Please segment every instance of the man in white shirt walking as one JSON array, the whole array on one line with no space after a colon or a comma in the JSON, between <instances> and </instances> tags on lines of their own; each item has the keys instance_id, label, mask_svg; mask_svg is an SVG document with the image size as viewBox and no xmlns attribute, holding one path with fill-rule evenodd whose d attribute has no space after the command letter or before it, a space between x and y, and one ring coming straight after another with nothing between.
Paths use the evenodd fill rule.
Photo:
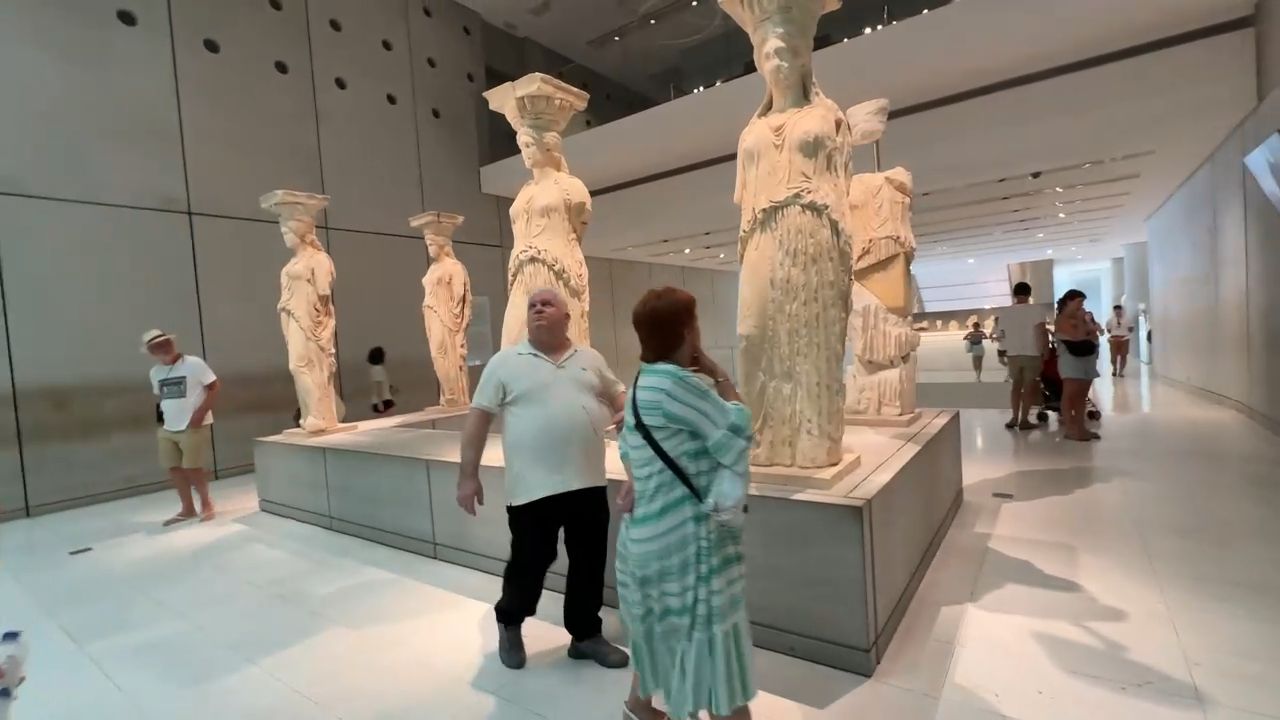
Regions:
<instances>
[{"instance_id":1,"label":"man in white shirt walking","mask_svg":"<svg viewBox=\"0 0 1280 720\"><path fill-rule=\"evenodd\" d=\"M527 660L520 625L535 613L547 570L556 558L558 541L562 529L569 561L564 606L564 624L572 638L567 654L574 659L591 659L603 667L620 668L629 665L628 654L602 637L601 609L607 556L610 515L604 467L604 435L622 417L626 390L596 350L575 346L568 335L570 317L566 301L554 290L541 290L528 297L528 340L498 353L490 360L477 386L463 433L457 495L458 506L472 516L485 501L478 469L493 417L501 415L511 549L503 580L502 596L495 607L499 634L499 656L506 668L521 669Z\"/></svg>"},{"instance_id":2,"label":"man in white shirt walking","mask_svg":"<svg viewBox=\"0 0 1280 720\"><path fill-rule=\"evenodd\" d=\"M215 519L215 508L209 493L208 467L212 458L211 426L214 420L212 410L220 389L219 381L208 365L199 357L182 353L178 350L175 337L160 330L150 330L142 336L142 349L156 361L149 374L153 392L159 399L157 406L157 420L162 424L157 433L160 463L167 471L179 495L181 506L178 513L163 522L166 527L197 517L192 491L194 487L201 503L199 514L202 522Z\"/></svg>"},{"instance_id":3,"label":"man in white shirt walking","mask_svg":"<svg viewBox=\"0 0 1280 720\"><path fill-rule=\"evenodd\" d=\"M1127 363L1130 350L1130 339L1135 329L1134 325L1128 318L1122 305L1114 305L1113 310L1113 316L1107 320L1105 329L1108 335L1112 368L1112 376L1124 377L1124 372L1127 367Z\"/></svg>"},{"instance_id":4,"label":"man in white shirt walking","mask_svg":"<svg viewBox=\"0 0 1280 720\"><path fill-rule=\"evenodd\" d=\"M1005 428L1028 430L1039 427L1030 420L1030 411L1038 400L1039 379L1049 347L1046 327L1048 318L1045 308L1031 304L1032 287L1027 282L1017 282L1013 288L1013 304L998 311L996 320L997 336L1005 351L1011 384L1011 401L1012 415Z\"/></svg>"}]
</instances>

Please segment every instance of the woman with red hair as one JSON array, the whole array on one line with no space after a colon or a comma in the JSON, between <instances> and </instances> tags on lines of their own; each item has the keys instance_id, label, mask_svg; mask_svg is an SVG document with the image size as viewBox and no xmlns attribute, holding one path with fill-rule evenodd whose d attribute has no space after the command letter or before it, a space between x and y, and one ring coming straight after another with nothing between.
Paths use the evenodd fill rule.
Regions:
<instances>
[{"instance_id":1,"label":"woman with red hair","mask_svg":"<svg viewBox=\"0 0 1280 720\"><path fill-rule=\"evenodd\" d=\"M752 437L751 416L726 372L702 350L695 298L684 290L666 287L648 291L633 310L633 324L640 341L642 366L631 389L618 444L629 478L618 498L624 516L618 536L616 566L621 615L629 631L635 674L624 712L632 720L663 720L668 717L654 708L651 698L660 694L673 718L688 718L708 710L713 718L750 719L748 703L755 694L750 665L752 641L745 605L745 578L740 529Z\"/></svg>"}]
</instances>

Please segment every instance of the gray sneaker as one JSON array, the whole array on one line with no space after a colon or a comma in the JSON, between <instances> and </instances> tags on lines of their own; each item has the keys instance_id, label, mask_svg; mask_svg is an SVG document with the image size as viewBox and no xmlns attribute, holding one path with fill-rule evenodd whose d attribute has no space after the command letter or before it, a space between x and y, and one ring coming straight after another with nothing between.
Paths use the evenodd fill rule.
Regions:
<instances>
[{"instance_id":1,"label":"gray sneaker","mask_svg":"<svg viewBox=\"0 0 1280 720\"><path fill-rule=\"evenodd\" d=\"M499 649L499 656L502 663L505 667L515 670L521 669L526 665L527 657L520 626L505 626L499 623L498 627Z\"/></svg>"},{"instance_id":2,"label":"gray sneaker","mask_svg":"<svg viewBox=\"0 0 1280 720\"><path fill-rule=\"evenodd\" d=\"M568 649L568 657L577 660L592 660L602 667L614 669L625 668L630 664L630 658L625 651L609 642L601 634L582 642L575 641L571 642Z\"/></svg>"}]
</instances>

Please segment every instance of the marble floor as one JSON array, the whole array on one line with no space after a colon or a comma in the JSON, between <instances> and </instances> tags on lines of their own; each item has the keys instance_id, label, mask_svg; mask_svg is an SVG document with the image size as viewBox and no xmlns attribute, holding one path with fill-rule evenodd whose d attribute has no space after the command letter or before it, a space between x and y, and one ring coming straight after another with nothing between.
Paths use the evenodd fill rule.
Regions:
<instances>
[{"instance_id":1,"label":"marble floor","mask_svg":"<svg viewBox=\"0 0 1280 720\"><path fill-rule=\"evenodd\" d=\"M759 651L756 717L768 720L988 720L1004 717L1025 720L1261 720L1280 717L1280 686L1271 676L1280 661L1280 480L1280 442L1242 416L1136 374L1122 381L1100 381L1104 441L1087 445L1059 442L1053 432L1008 433L999 410L964 411L966 501L877 675L871 680ZM214 523L159 529L173 502L165 493L0 526L0 627L25 627L32 645L29 680L13 710L17 720L256 719L616 720L629 676L566 660L556 596L545 596L540 618L526 627L532 655L528 669L511 673L497 663L489 604L499 588L495 578L256 512L251 478L217 485L224 516Z\"/></svg>"}]
</instances>

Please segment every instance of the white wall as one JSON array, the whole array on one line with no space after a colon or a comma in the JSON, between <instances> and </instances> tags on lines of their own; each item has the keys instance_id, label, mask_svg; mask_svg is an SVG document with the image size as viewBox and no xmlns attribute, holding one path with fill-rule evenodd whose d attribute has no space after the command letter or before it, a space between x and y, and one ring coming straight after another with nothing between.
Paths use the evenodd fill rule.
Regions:
<instances>
[{"instance_id":1,"label":"white wall","mask_svg":"<svg viewBox=\"0 0 1280 720\"><path fill-rule=\"evenodd\" d=\"M1147 223L1154 366L1163 375L1233 400L1268 420L1280 422L1280 380L1273 368L1280 346L1280 284L1280 212L1271 204L1242 162L1243 156L1280 127L1280 91L1275 91L1221 144L1210 158L1175 192Z\"/></svg>"}]
</instances>

